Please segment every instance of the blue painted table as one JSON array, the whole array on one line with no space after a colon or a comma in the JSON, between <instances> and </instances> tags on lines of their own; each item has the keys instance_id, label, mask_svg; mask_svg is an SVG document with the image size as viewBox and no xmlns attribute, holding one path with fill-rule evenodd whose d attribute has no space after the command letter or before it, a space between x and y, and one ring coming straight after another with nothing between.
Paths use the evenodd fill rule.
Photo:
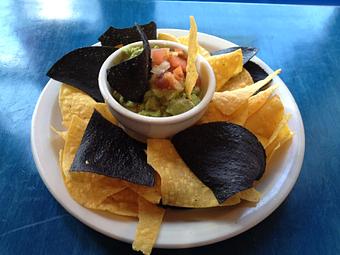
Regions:
<instances>
[{"instance_id":1,"label":"blue painted table","mask_svg":"<svg viewBox=\"0 0 340 255\"><path fill-rule=\"evenodd\" d=\"M0 187L0 254L115 254L132 253L130 245L106 237L88 228L67 213L47 191L34 165L30 147L30 125L32 112L39 95L48 79L44 74L59 56L75 48L94 43L99 35L110 25L121 27L129 26L135 22L144 23L155 19L159 27L188 29L188 15L194 15L201 31L221 37L242 45L257 46L260 50L258 56L272 67L283 69L282 77L294 96L301 110L306 132L306 154L301 174L293 190L284 203L269 217L251 230L229 240L205 247L182 250L154 250L154 254L281 254L340 254L340 138L340 8L335 7L287 6L191 2L102 1L65 0L54 1L34 0L1 0L0 5Z\"/></svg>"}]
</instances>

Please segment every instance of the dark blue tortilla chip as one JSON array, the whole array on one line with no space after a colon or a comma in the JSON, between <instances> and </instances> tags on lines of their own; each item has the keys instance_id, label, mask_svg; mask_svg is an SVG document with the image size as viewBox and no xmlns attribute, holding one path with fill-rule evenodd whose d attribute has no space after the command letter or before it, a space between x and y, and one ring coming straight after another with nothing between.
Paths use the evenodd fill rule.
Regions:
<instances>
[{"instance_id":1,"label":"dark blue tortilla chip","mask_svg":"<svg viewBox=\"0 0 340 255\"><path fill-rule=\"evenodd\" d=\"M247 47L242 47L236 46L238 47L232 47L220 50L215 51L210 54L213 55L217 55L229 53L234 51L240 49L242 50L243 60L243 64L246 64L251 58L255 56L258 51L258 49L257 48Z\"/></svg>"},{"instance_id":2,"label":"dark blue tortilla chip","mask_svg":"<svg viewBox=\"0 0 340 255\"><path fill-rule=\"evenodd\" d=\"M257 82L264 79L268 76L268 73L266 72L257 64L255 62L249 61L244 66L244 67L250 74L251 75L254 82Z\"/></svg>"},{"instance_id":3,"label":"dark blue tortilla chip","mask_svg":"<svg viewBox=\"0 0 340 255\"><path fill-rule=\"evenodd\" d=\"M255 62L249 61L244 66L244 67L250 74L254 82L257 82L264 79L268 76L268 73L265 71L257 64ZM255 94L266 89L270 86L272 80L270 80L267 84L259 89Z\"/></svg>"},{"instance_id":4,"label":"dark blue tortilla chip","mask_svg":"<svg viewBox=\"0 0 340 255\"><path fill-rule=\"evenodd\" d=\"M132 43L138 41L140 41L140 35L135 26L132 27L120 29L112 27L109 27L109 28L104 34L100 36L98 40L100 41L103 46L109 46L114 47L118 45L124 45ZM157 39L157 28L156 23L152 21L150 23L143 25L140 26L146 35L147 39L150 40Z\"/></svg>"},{"instance_id":5,"label":"dark blue tortilla chip","mask_svg":"<svg viewBox=\"0 0 340 255\"><path fill-rule=\"evenodd\" d=\"M221 122L214 122L205 124L194 126L183 131L177 134L172 138L172 142L180 156L195 175L207 186L211 189L220 204L230 197L239 192L253 186L253 182L261 178L264 172L266 164L266 155L263 147L255 136L245 128L231 123Z\"/></svg>"},{"instance_id":6,"label":"dark blue tortilla chip","mask_svg":"<svg viewBox=\"0 0 340 255\"><path fill-rule=\"evenodd\" d=\"M68 53L58 60L50 69L47 74L49 77L61 82L71 85L83 91L93 97L96 101L100 102L104 102L104 101L100 92L98 82L98 75L101 67L103 63L116 49L108 47L84 47L72 51Z\"/></svg>"},{"instance_id":7,"label":"dark blue tortilla chip","mask_svg":"<svg viewBox=\"0 0 340 255\"><path fill-rule=\"evenodd\" d=\"M143 101L144 95L147 90L149 90L149 81L151 74L151 51L150 46L145 34L137 24L136 27L140 35L140 39L143 43L143 51L139 55L135 57L122 62L114 66L109 69L107 75L107 79L112 89L116 91L126 99L135 102L139 103Z\"/></svg>"},{"instance_id":8,"label":"dark blue tortilla chip","mask_svg":"<svg viewBox=\"0 0 340 255\"><path fill-rule=\"evenodd\" d=\"M147 164L145 149L145 144L137 141L130 137L120 128L114 125L101 116L97 111L94 111L83 136L81 143L70 169L71 171L80 172L90 172L111 177L120 179L137 184L148 186L154 186L155 180L154 176L155 172L151 166Z\"/></svg>"}]
</instances>

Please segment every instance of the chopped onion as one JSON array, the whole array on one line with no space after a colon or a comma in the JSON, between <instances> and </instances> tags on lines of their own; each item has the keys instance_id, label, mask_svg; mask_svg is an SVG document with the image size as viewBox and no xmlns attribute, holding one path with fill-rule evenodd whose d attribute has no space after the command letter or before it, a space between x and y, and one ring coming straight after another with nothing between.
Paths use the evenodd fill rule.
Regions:
<instances>
[{"instance_id":1,"label":"chopped onion","mask_svg":"<svg viewBox=\"0 0 340 255\"><path fill-rule=\"evenodd\" d=\"M160 75L166 72L170 67L170 63L167 61L163 61L160 65L156 65L152 67L151 72L157 75Z\"/></svg>"}]
</instances>

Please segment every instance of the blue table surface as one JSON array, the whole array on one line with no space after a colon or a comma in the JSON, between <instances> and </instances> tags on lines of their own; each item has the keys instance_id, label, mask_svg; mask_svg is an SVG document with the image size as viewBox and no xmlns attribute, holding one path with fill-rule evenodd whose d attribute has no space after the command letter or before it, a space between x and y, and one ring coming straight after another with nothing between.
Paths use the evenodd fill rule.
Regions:
<instances>
[{"instance_id":1,"label":"blue table surface","mask_svg":"<svg viewBox=\"0 0 340 255\"><path fill-rule=\"evenodd\" d=\"M274 254L340 254L340 97L340 9L336 7L290 6L198 2L156 1L94 1L68 0L51 1L39 0L0 0L0 179L0 254L132 254L131 245L111 239L92 230L81 223L64 210L49 193L42 181L34 164L30 146L30 127L32 114L39 95L48 80L45 73L54 62L65 53L75 48L94 43L99 35L110 25L121 27L131 26L134 22L143 23L153 20L162 28L177 28L188 29L188 15L194 15L200 31L222 37L241 45L256 46L261 50L257 55L273 68L283 68L282 77L296 99L304 121L306 136L306 152L301 174L293 190L281 206L265 220L250 230L231 239L211 245L197 248L177 250L154 249L153 254Z\"/></svg>"}]
</instances>

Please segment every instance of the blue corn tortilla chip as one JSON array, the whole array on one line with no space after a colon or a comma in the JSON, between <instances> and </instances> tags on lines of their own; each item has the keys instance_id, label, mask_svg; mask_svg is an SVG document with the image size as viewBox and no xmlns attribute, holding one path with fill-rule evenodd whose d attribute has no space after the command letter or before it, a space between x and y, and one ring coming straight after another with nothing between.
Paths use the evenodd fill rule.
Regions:
<instances>
[{"instance_id":1,"label":"blue corn tortilla chip","mask_svg":"<svg viewBox=\"0 0 340 255\"><path fill-rule=\"evenodd\" d=\"M71 85L83 91L88 94L98 102L105 102L100 92L98 82L98 75L101 67L103 63L116 49L109 47L84 47L72 51L68 53L58 60L50 69L47 74L49 77L61 82Z\"/></svg>"},{"instance_id":2,"label":"blue corn tortilla chip","mask_svg":"<svg viewBox=\"0 0 340 255\"><path fill-rule=\"evenodd\" d=\"M258 49L257 48L247 47L240 47L236 46L238 47L232 47L220 50L215 51L210 54L213 55L218 55L232 52L236 50L241 49L242 50L243 60L243 65L247 63L251 58L255 56L258 51Z\"/></svg>"},{"instance_id":3,"label":"blue corn tortilla chip","mask_svg":"<svg viewBox=\"0 0 340 255\"><path fill-rule=\"evenodd\" d=\"M147 162L144 144L130 137L120 128L112 124L103 117L95 110L90 120L83 136L82 140L71 167L69 171L80 172L90 172L110 177L117 178L133 183L148 186L154 186L155 180L155 171Z\"/></svg>"},{"instance_id":4,"label":"blue corn tortilla chip","mask_svg":"<svg viewBox=\"0 0 340 255\"><path fill-rule=\"evenodd\" d=\"M264 148L255 136L245 128L235 124L223 122L212 122L207 124L197 125L189 128L177 134L172 138L172 142L181 157L195 175L207 186L212 190L216 198L220 204L230 197L239 192L253 186L253 182L261 178L264 172L266 164L266 157Z\"/></svg>"},{"instance_id":5,"label":"blue corn tortilla chip","mask_svg":"<svg viewBox=\"0 0 340 255\"><path fill-rule=\"evenodd\" d=\"M254 82L257 82L264 79L268 76L268 73L263 70L260 66L255 63L251 61L248 61L244 66L245 69L249 72L252 77Z\"/></svg>"},{"instance_id":6,"label":"blue corn tortilla chip","mask_svg":"<svg viewBox=\"0 0 340 255\"><path fill-rule=\"evenodd\" d=\"M141 103L143 100L145 92L149 89L149 81L151 74L151 51L150 46L145 34L137 24L136 27L140 35L140 37L143 42L143 51L137 56L128 60L122 62L114 66L109 69L107 75L107 79L112 89L116 91L126 99L135 102Z\"/></svg>"},{"instance_id":7,"label":"blue corn tortilla chip","mask_svg":"<svg viewBox=\"0 0 340 255\"><path fill-rule=\"evenodd\" d=\"M133 42L140 41L140 35L136 28L136 26L132 26L134 27L120 29L112 27L109 27L105 33L101 35L98 39L104 47L105 46L109 46L114 47L118 45L124 45L129 44ZM157 27L155 22L151 21L150 23L146 24L140 26L146 35L147 39L150 40L157 39Z\"/></svg>"},{"instance_id":8,"label":"blue corn tortilla chip","mask_svg":"<svg viewBox=\"0 0 340 255\"><path fill-rule=\"evenodd\" d=\"M268 75L269 74L265 71L257 64L255 62L249 61L244 66L244 67L250 74L254 82L259 82L257 81L264 80ZM266 90L270 85L272 80L270 80L267 84L259 89L255 94L256 94L261 91Z\"/></svg>"}]
</instances>

